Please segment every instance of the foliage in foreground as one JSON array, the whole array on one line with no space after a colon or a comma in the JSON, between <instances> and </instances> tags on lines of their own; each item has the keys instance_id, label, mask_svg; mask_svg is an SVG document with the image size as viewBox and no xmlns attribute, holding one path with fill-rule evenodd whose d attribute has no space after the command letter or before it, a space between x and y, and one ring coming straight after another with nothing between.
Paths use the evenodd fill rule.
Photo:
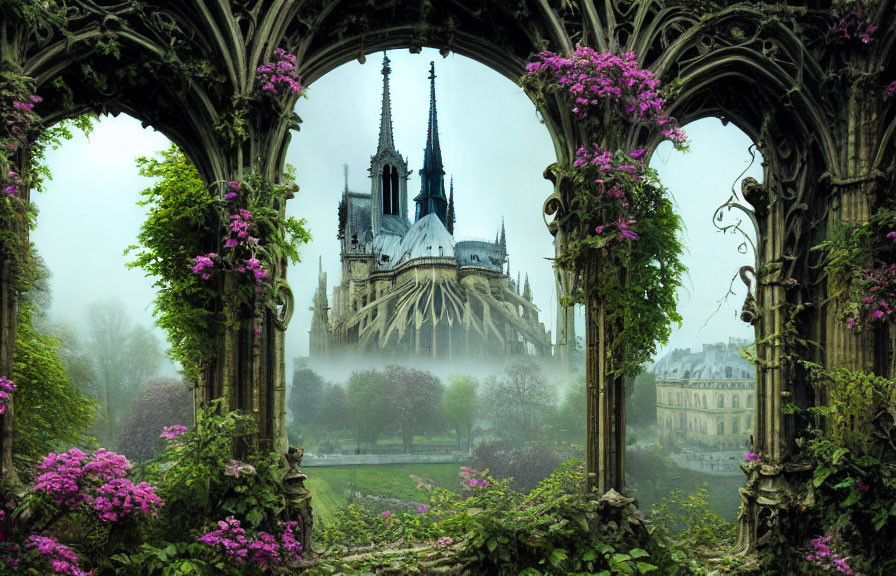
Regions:
<instances>
[{"instance_id":1,"label":"foliage in foreground","mask_svg":"<svg viewBox=\"0 0 896 576\"><path fill-rule=\"evenodd\" d=\"M428 544L437 551L454 556L456 563L469 566L474 573L505 575L576 574L676 574L679 568L669 563L669 555L657 544L637 518L632 502L623 498L613 502L582 493L584 466L582 460L574 459L565 463L528 494L513 490L507 483L466 467L461 473L464 490L462 494L423 485L429 492L427 502L414 513L375 512L353 504L338 513L336 522L323 529L319 540L326 548L310 574L369 573L379 565L392 563L388 555L367 557L354 563L343 561L348 546L359 547L375 545L377 549ZM420 559L411 554L404 560L414 567ZM658 572L660 564L666 572Z\"/></svg>"}]
</instances>

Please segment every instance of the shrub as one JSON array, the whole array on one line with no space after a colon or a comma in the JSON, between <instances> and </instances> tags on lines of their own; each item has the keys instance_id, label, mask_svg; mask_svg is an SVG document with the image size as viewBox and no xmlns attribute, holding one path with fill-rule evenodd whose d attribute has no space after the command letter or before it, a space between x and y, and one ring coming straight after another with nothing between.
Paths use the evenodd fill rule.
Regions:
<instances>
[{"instance_id":1,"label":"shrub","mask_svg":"<svg viewBox=\"0 0 896 576\"><path fill-rule=\"evenodd\" d=\"M191 425L193 418L193 395L188 383L173 379L156 379L150 381L146 387L135 399L128 414L123 428L118 440L118 449L133 460L142 461L148 460L160 452L163 446L160 435L164 427L172 424Z\"/></svg>"}]
</instances>

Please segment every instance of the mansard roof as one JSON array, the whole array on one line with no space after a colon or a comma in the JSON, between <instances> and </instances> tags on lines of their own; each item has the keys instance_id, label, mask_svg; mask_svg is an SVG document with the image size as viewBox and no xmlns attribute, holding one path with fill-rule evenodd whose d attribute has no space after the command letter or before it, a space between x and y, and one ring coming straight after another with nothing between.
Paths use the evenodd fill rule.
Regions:
<instances>
[{"instance_id":1,"label":"mansard roof","mask_svg":"<svg viewBox=\"0 0 896 576\"><path fill-rule=\"evenodd\" d=\"M707 379L724 380L751 379L755 378L755 366L741 356L740 349L750 343L746 341L732 338L729 343L703 344L703 351L693 352L689 349L677 349L667 354L653 365L657 380L682 379Z\"/></svg>"}]
</instances>

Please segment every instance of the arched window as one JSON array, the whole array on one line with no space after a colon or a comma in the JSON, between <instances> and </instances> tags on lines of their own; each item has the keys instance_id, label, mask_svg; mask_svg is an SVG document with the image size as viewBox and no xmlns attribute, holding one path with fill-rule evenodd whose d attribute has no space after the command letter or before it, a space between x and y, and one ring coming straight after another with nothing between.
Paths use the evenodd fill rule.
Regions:
<instances>
[{"instance_id":1,"label":"arched window","mask_svg":"<svg viewBox=\"0 0 896 576\"><path fill-rule=\"evenodd\" d=\"M724 435L725 431L724 421L720 420L717 423L717 435L720 436Z\"/></svg>"},{"instance_id":2,"label":"arched window","mask_svg":"<svg viewBox=\"0 0 896 576\"><path fill-rule=\"evenodd\" d=\"M399 193L399 177L397 168L393 168L391 172L391 214L398 215L400 206Z\"/></svg>"},{"instance_id":3,"label":"arched window","mask_svg":"<svg viewBox=\"0 0 896 576\"><path fill-rule=\"evenodd\" d=\"M689 370L685 370L683 375L683 379L689 379L690 377L690 372Z\"/></svg>"},{"instance_id":4,"label":"arched window","mask_svg":"<svg viewBox=\"0 0 896 576\"><path fill-rule=\"evenodd\" d=\"M732 434L738 434L739 432L739 418L735 417L732 421L732 425L731 428Z\"/></svg>"},{"instance_id":5,"label":"arched window","mask_svg":"<svg viewBox=\"0 0 896 576\"><path fill-rule=\"evenodd\" d=\"M726 378L730 379L732 376L733 371L731 366L727 366L725 369Z\"/></svg>"},{"instance_id":6,"label":"arched window","mask_svg":"<svg viewBox=\"0 0 896 576\"><path fill-rule=\"evenodd\" d=\"M703 394L702 399L702 405L704 409L707 409L708 407L707 398L706 394Z\"/></svg>"},{"instance_id":7,"label":"arched window","mask_svg":"<svg viewBox=\"0 0 896 576\"><path fill-rule=\"evenodd\" d=\"M753 406L753 395L751 394L747 396L747 406L748 408L752 408Z\"/></svg>"},{"instance_id":8,"label":"arched window","mask_svg":"<svg viewBox=\"0 0 896 576\"><path fill-rule=\"evenodd\" d=\"M740 403L738 394L732 397L732 408L738 409L740 407L739 405Z\"/></svg>"},{"instance_id":9,"label":"arched window","mask_svg":"<svg viewBox=\"0 0 896 576\"><path fill-rule=\"evenodd\" d=\"M725 403L723 395L719 394L717 402L717 407L719 408L723 408L725 407Z\"/></svg>"},{"instance_id":10,"label":"arched window","mask_svg":"<svg viewBox=\"0 0 896 576\"><path fill-rule=\"evenodd\" d=\"M392 170L390 165L386 164L383 169L381 181L382 191L382 214L392 214L392 197L391 190L392 180L391 176Z\"/></svg>"}]
</instances>

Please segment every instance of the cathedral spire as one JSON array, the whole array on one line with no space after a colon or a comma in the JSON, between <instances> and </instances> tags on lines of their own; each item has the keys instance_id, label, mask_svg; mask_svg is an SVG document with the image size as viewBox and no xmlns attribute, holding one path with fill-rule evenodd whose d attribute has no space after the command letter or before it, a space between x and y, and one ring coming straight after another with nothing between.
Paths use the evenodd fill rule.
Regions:
<instances>
[{"instance_id":1,"label":"cathedral spire","mask_svg":"<svg viewBox=\"0 0 896 576\"><path fill-rule=\"evenodd\" d=\"M390 61L386 53L384 51L382 72L383 76L383 89L380 132L379 135L378 153L384 150L395 150L394 143L392 125L390 88L389 81L389 76L391 72Z\"/></svg>"},{"instance_id":2,"label":"cathedral spire","mask_svg":"<svg viewBox=\"0 0 896 576\"><path fill-rule=\"evenodd\" d=\"M439 143L438 127L435 91L435 77L434 62L431 62L429 79L431 83L430 105L426 146L424 150L424 158L423 167L420 172L421 180L421 193L414 199L417 204L416 221L431 213L435 213L447 228L447 211L448 199L445 193L444 180L444 171Z\"/></svg>"},{"instance_id":3,"label":"cathedral spire","mask_svg":"<svg viewBox=\"0 0 896 576\"><path fill-rule=\"evenodd\" d=\"M453 175L450 180L450 189L447 213L446 222L446 227L449 233L453 235L454 233L454 225L456 221L456 216L454 202L454 198Z\"/></svg>"},{"instance_id":4,"label":"cathedral spire","mask_svg":"<svg viewBox=\"0 0 896 576\"><path fill-rule=\"evenodd\" d=\"M502 221L500 233L499 246L502 253L505 257L507 255L506 234L505 224L502 216Z\"/></svg>"}]
</instances>

